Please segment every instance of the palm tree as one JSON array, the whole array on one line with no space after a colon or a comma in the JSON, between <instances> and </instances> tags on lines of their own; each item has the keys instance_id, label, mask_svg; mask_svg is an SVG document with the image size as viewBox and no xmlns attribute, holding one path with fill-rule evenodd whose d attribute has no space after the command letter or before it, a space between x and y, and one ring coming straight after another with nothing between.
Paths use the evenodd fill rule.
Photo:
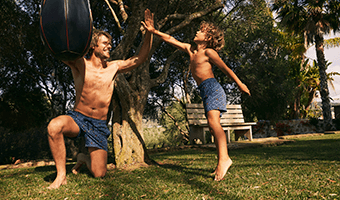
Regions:
<instances>
[{"instance_id":1,"label":"palm tree","mask_svg":"<svg viewBox=\"0 0 340 200\"><path fill-rule=\"evenodd\" d=\"M325 130L333 130L334 128L332 121L331 110L326 70L326 62L324 52L324 35L332 31L335 33L340 31L340 5L339 1L329 0L274 0L274 4L272 6L272 10L278 14L277 18L280 20L280 25L285 29L299 35L304 35L306 46L310 43L315 43L317 60L319 68L320 82L320 91L322 102L322 107L324 120Z\"/></svg>"}]
</instances>

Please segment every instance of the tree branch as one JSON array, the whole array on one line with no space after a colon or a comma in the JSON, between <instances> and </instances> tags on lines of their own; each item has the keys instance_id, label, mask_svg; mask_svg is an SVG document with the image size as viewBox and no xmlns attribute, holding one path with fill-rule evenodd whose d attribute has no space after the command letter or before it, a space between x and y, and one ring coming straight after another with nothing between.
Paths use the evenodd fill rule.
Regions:
<instances>
[{"instance_id":1,"label":"tree branch","mask_svg":"<svg viewBox=\"0 0 340 200\"><path fill-rule=\"evenodd\" d=\"M128 16L125 10L123 1L122 0L118 0L118 4L120 11L120 13L122 17L124 22L128 19Z\"/></svg>"},{"instance_id":2,"label":"tree branch","mask_svg":"<svg viewBox=\"0 0 340 200\"><path fill-rule=\"evenodd\" d=\"M178 49L176 50L175 50L173 54L167 59L166 64L165 64L162 72L156 79L152 79L151 82L151 87L153 87L157 86L165 81L168 75L168 73L170 66L171 62L175 59L179 51Z\"/></svg>"},{"instance_id":3,"label":"tree branch","mask_svg":"<svg viewBox=\"0 0 340 200\"><path fill-rule=\"evenodd\" d=\"M171 19L180 19L184 18L184 19L181 23L176 26L175 26L167 31L166 32L166 33L171 35L172 34L178 30L188 25L192 21L195 19L199 18L208 14L218 9L223 8L223 4L219 3L216 3L216 4L204 10L190 14L191 15L177 14L169 15L169 16L160 21L160 23L156 25L158 25L159 29L165 24L165 22Z\"/></svg>"},{"instance_id":4,"label":"tree branch","mask_svg":"<svg viewBox=\"0 0 340 200\"><path fill-rule=\"evenodd\" d=\"M119 20L116 15L110 4L108 0L105 0L105 2L106 2L108 6L111 11L112 14L114 18L121 33L124 34L124 33L121 27Z\"/></svg>"},{"instance_id":5,"label":"tree branch","mask_svg":"<svg viewBox=\"0 0 340 200\"><path fill-rule=\"evenodd\" d=\"M167 116L171 118L173 121L175 125L180 132L183 137L183 139L186 139L184 140L189 141L189 136L188 132L183 131L179 125L178 124L177 120L168 112L166 110L161 104L157 102L157 103L161 108L163 112L167 114Z\"/></svg>"}]
</instances>

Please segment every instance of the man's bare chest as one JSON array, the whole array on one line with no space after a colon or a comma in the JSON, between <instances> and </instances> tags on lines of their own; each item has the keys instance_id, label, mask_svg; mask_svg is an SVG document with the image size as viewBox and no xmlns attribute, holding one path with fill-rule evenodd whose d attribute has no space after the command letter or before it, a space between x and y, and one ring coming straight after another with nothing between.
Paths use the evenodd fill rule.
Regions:
<instances>
[{"instance_id":1,"label":"man's bare chest","mask_svg":"<svg viewBox=\"0 0 340 200\"><path fill-rule=\"evenodd\" d=\"M95 89L104 89L109 87L113 87L113 83L114 79L113 74L108 72L103 71L100 71L96 72L88 72L84 74L83 83L83 87Z\"/></svg>"}]
</instances>

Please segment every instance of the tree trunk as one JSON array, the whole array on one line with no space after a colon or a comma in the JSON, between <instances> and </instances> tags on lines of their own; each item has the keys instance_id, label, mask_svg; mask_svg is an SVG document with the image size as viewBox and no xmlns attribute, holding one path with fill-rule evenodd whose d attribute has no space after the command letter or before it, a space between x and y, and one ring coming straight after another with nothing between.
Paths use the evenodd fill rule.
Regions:
<instances>
[{"instance_id":1,"label":"tree trunk","mask_svg":"<svg viewBox=\"0 0 340 200\"><path fill-rule=\"evenodd\" d=\"M316 35L315 38L315 43L317 59L319 68L320 80L320 91L322 102L322 107L324 123L324 130L332 130L333 128L330 100L329 95L329 91L327 82L326 67L326 63L324 53L324 46L323 48L324 39L322 35Z\"/></svg>"},{"instance_id":2,"label":"tree trunk","mask_svg":"<svg viewBox=\"0 0 340 200\"><path fill-rule=\"evenodd\" d=\"M123 75L121 74L117 76L116 88L112 99L113 109L113 115L112 119L113 129L112 133L113 135L113 146L115 158L115 163L117 168L126 168L135 165L140 166L138 165L150 164L154 163L149 157L146 151L147 150L144 142L142 130L142 120L145 103L147 99L147 95L150 88L148 82L150 81L145 81L143 85L140 85L140 91L132 91L129 84Z\"/></svg>"}]
</instances>

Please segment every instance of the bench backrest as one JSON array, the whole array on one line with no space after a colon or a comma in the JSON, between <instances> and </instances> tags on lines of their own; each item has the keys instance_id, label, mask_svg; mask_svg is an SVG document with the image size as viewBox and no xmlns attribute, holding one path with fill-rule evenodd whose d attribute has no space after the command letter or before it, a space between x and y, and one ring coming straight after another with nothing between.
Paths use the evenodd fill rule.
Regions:
<instances>
[{"instance_id":1,"label":"bench backrest","mask_svg":"<svg viewBox=\"0 0 340 200\"><path fill-rule=\"evenodd\" d=\"M196 125L207 124L207 121L205 115L203 104L199 104L186 104L187 117L188 119L189 125ZM227 112L223 113L222 117L221 118L221 124L231 124L244 123L244 117L242 111L241 105L227 105L226 108L227 108Z\"/></svg>"}]
</instances>

